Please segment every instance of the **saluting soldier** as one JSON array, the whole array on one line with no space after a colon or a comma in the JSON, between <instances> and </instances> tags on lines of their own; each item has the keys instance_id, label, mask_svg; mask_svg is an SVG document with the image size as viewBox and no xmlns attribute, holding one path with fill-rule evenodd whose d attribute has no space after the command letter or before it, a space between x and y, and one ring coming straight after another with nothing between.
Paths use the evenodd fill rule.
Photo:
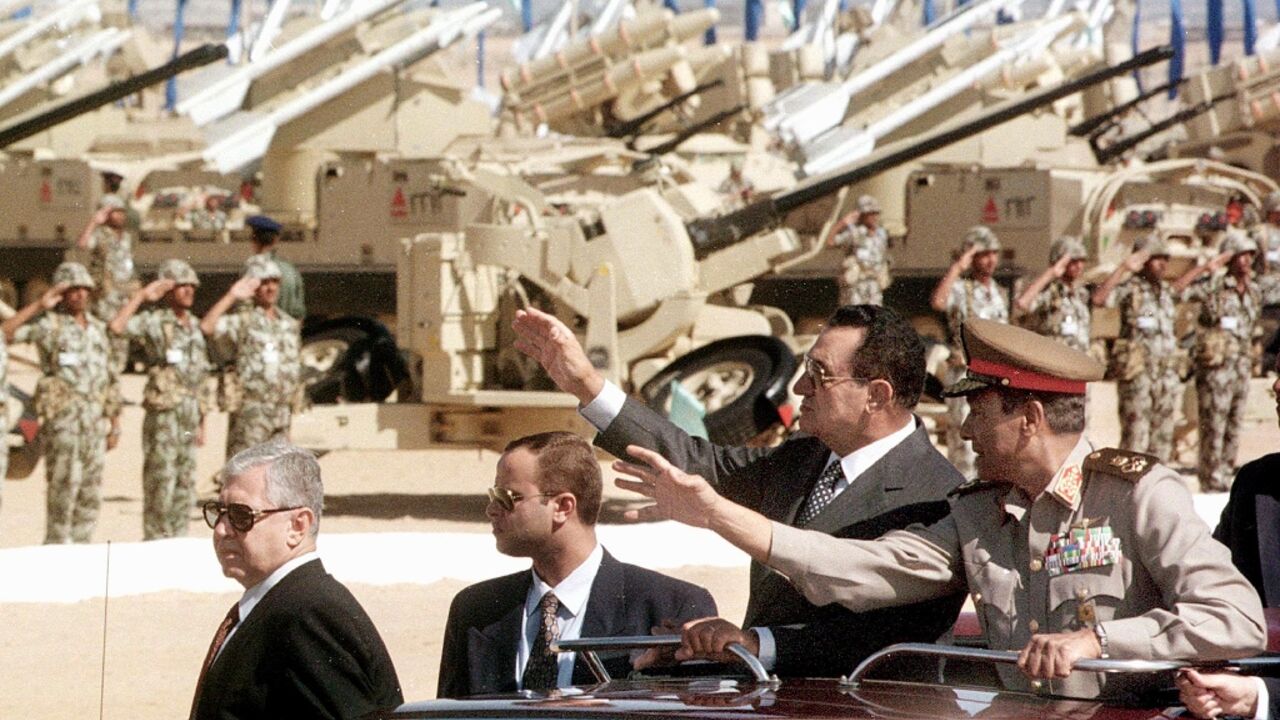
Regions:
<instances>
[{"instance_id":1,"label":"saluting soldier","mask_svg":"<svg viewBox=\"0 0 1280 720\"><path fill-rule=\"evenodd\" d=\"M1089 292L1082 280L1087 253L1083 242L1072 236L1062 236L1051 245L1049 256L1050 266L1025 288L1015 301L1015 308L1028 315L1026 327L1044 336L1054 338L1075 349L1085 352L1089 349L1091 324Z\"/></svg>"},{"instance_id":2,"label":"saluting soldier","mask_svg":"<svg viewBox=\"0 0 1280 720\"><path fill-rule=\"evenodd\" d=\"M831 244L844 250L845 254L838 279L839 289L839 301L841 305L861 304L882 305L884 291L891 282L887 231L879 225L881 206L872 195L863 195L857 199L857 215L844 218L840 228L833 237Z\"/></svg>"},{"instance_id":3,"label":"saluting soldier","mask_svg":"<svg viewBox=\"0 0 1280 720\"><path fill-rule=\"evenodd\" d=\"M274 261L280 272L278 308L300 322L305 319L306 314L304 285L301 275L294 265L279 257L277 243L283 228L280 223L265 215L253 215L246 220L246 225L252 229L252 241L256 255Z\"/></svg>"},{"instance_id":4,"label":"saluting soldier","mask_svg":"<svg viewBox=\"0 0 1280 720\"><path fill-rule=\"evenodd\" d=\"M134 240L133 235L127 228L127 214L124 202L117 194L103 195L100 209L93 217L77 241L77 247L91 251L89 271L97 286L94 296L93 313L105 323L110 322L125 304L136 287L137 281L132 251ZM128 357L128 339L115 336L112 340L111 353L112 371L117 374L123 372Z\"/></svg>"},{"instance_id":5,"label":"saluting soldier","mask_svg":"<svg viewBox=\"0 0 1280 720\"><path fill-rule=\"evenodd\" d=\"M54 271L52 288L3 323L3 332L8 342L31 343L36 347L43 375L37 383L35 399L46 463L47 493L46 543L89 542L100 510L100 492L105 452L115 447L119 438L119 389L109 363L109 339L106 324L88 312L89 298L94 282L86 268L79 263L64 262Z\"/></svg>"},{"instance_id":6,"label":"saluting soldier","mask_svg":"<svg viewBox=\"0 0 1280 720\"><path fill-rule=\"evenodd\" d=\"M975 319L963 327L969 374L947 392L969 398L973 408L963 430L978 451L979 479L952 492L949 515L936 523L892 531L875 540L842 539L774 522L718 496L704 478L683 473L655 453L636 447L627 451L650 466L616 463L614 469L638 479L617 483L656 500L656 504L630 514L643 520L670 518L711 529L789 579L813 604L839 603L857 612L915 602L963 589L971 594L987 647L1019 651L1018 668L999 666L1002 679L1011 688L1075 697L1120 696L1169 682L1157 674L1107 676L1071 671L1078 660L1096 658L1209 661L1254 655L1267 647L1266 624L1257 592L1232 564L1228 549L1213 540L1179 475L1150 456L1094 446L1083 434L1086 383L1103 378L1103 367L1087 355L1029 330ZM678 659L724 650L692 626L685 631Z\"/></svg>"},{"instance_id":7,"label":"saluting soldier","mask_svg":"<svg viewBox=\"0 0 1280 720\"><path fill-rule=\"evenodd\" d=\"M1124 449L1165 458L1172 457L1176 407L1181 382L1177 371L1177 343L1174 327L1176 298L1181 291L1163 279L1170 255L1167 245L1156 232L1135 240L1132 253L1095 291L1091 299L1095 306L1117 307L1120 312L1120 330L1111 353L1112 373L1117 383L1121 429L1121 445Z\"/></svg>"},{"instance_id":8,"label":"saluting soldier","mask_svg":"<svg viewBox=\"0 0 1280 720\"><path fill-rule=\"evenodd\" d=\"M223 409L228 413L227 456L275 438L288 438L293 410L301 406L302 397L300 353L301 342L299 322L276 306L280 290L281 269L275 261L264 255L254 255L246 262L246 272L208 312L201 322L200 328L211 341L217 357L229 359L231 365L223 374ZM243 302L234 312L227 313L236 302Z\"/></svg>"},{"instance_id":9,"label":"saluting soldier","mask_svg":"<svg viewBox=\"0 0 1280 720\"><path fill-rule=\"evenodd\" d=\"M946 313L951 350L946 379L948 383L956 382L964 373L963 351L961 347L961 326L968 321L975 318L1007 323L1009 316L1009 302L1005 291L993 278L998 265L1001 246L997 236L986 226L975 226L965 233L958 256L934 290L930 304L937 311ZM960 428L970 410L964 398L947 399L948 420L946 434L948 458L966 478L972 478L974 471L974 456L970 443L961 436Z\"/></svg>"},{"instance_id":10,"label":"saluting soldier","mask_svg":"<svg viewBox=\"0 0 1280 720\"><path fill-rule=\"evenodd\" d=\"M1243 416L1253 364L1253 333L1264 304L1280 301L1273 290L1265 294L1253 278L1253 268L1258 246L1253 239L1241 231L1228 231L1221 245L1221 253L1212 261L1190 272L1192 282L1183 294L1182 300L1199 302L1198 330L1194 353L1194 365L1199 414L1200 445L1198 471L1201 488L1204 492L1229 490L1238 448L1239 429Z\"/></svg>"},{"instance_id":11,"label":"saluting soldier","mask_svg":"<svg viewBox=\"0 0 1280 720\"><path fill-rule=\"evenodd\" d=\"M191 310L200 281L192 267L183 260L170 259L161 264L157 279L134 294L109 325L112 332L137 341L143 350L148 376L143 398L145 413L142 438L144 454L143 481L143 529L145 540L186 536L190 510L195 500L195 448L204 444L204 417L210 407L203 389L210 370L204 335ZM138 313L141 303L163 301L166 305Z\"/></svg>"}]
</instances>

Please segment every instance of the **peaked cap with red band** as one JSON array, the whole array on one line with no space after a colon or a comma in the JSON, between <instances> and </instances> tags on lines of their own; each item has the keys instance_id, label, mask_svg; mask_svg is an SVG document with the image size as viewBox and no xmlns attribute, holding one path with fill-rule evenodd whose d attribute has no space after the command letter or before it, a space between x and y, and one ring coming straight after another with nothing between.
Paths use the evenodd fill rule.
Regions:
<instances>
[{"instance_id":1,"label":"peaked cap with red band","mask_svg":"<svg viewBox=\"0 0 1280 720\"><path fill-rule=\"evenodd\" d=\"M1103 379L1104 367L1087 354L1071 348L1051 338L1004 323L975 319L962 325L962 339L967 359L967 375L945 390L946 397L960 397L991 387L1003 387L1030 391L1079 395L1085 394L1087 383Z\"/></svg>"}]
</instances>

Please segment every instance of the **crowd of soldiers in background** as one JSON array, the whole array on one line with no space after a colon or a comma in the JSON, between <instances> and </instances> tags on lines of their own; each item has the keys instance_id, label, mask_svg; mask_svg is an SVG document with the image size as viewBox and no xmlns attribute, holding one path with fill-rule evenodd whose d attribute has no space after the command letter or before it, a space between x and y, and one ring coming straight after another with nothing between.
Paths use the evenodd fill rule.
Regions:
<instances>
[{"instance_id":1,"label":"crowd of soldiers in background","mask_svg":"<svg viewBox=\"0 0 1280 720\"><path fill-rule=\"evenodd\" d=\"M204 441L204 419L215 406L228 413L227 456L276 437L285 437L304 398L301 376L301 318L306 314L301 277L294 266L276 256L275 246L282 226L266 216L254 216L247 221L253 232L254 254L247 259L244 273L201 319L192 312L201 279L187 262L173 258L162 263L155 280L142 287L133 263L134 238L124 200L111 191L76 243L90 254L90 263L64 262L53 272L53 286L3 323L0 339L0 392L6 387L6 343L30 343L36 348L41 374L34 393L48 486L45 543L89 542L97 521L105 454L119 443L122 404L119 382L133 344L148 375L143 393L143 527L145 540L185 535L195 497L195 451ZM118 179L106 176L107 190L118 190Z\"/></svg>"},{"instance_id":2,"label":"crowd of soldiers in background","mask_svg":"<svg viewBox=\"0 0 1280 720\"><path fill-rule=\"evenodd\" d=\"M118 194L119 177L106 175L108 195L76 244L91 253L89 267L66 261L55 271L53 287L4 323L0 347L0 403L5 399L6 342L30 342L37 348L42 374L36 393L48 483L46 542L89 541L96 521L105 452L119 441L121 404L118 381L133 342L149 375L144 391L144 537L150 539L183 535L195 496L195 448L204 442L204 418L215 405L229 414L226 455L288 433L292 414L304 404L300 359L300 322L305 313L301 275L274 250L281 226L266 216L249 217L255 246L243 276L200 320L191 313L200 279L188 263L175 258L162 264L156 280L141 288L134 266L127 207ZM1087 251L1079 238L1061 237L1050 247L1050 266L1023 287L1011 305L1006 289L996 282L1002 245L993 231L981 225L966 231L954 261L931 295L931 307L946 315L951 351L943 382L952 383L965 373L959 326L973 318L1016 322L1080 350L1090 352L1091 306L1118 308L1121 328L1109 354L1110 372L1117 382L1123 448L1170 460L1174 454L1174 425L1184 377L1173 321L1177 302L1201 303L1191 362L1199 408L1199 481L1203 491L1225 490L1233 473L1253 356L1253 338L1264 305L1280 303L1280 192L1268 197L1260 214L1246 212L1223 236L1218 255L1170 282L1163 279L1171 251L1157 233L1137 240L1130 255L1095 289L1083 283ZM837 226L830 243L846 253L837 279L840 304L881 304L892 275L888 233L879 223L881 208L876 198L864 195ZM950 461L967 477L973 476L973 453L959 431L969 407L962 397L947 400L946 444Z\"/></svg>"},{"instance_id":3,"label":"crowd of soldiers in background","mask_svg":"<svg viewBox=\"0 0 1280 720\"><path fill-rule=\"evenodd\" d=\"M1267 196L1261 214L1248 207L1222 236L1217 255L1208 263L1198 264L1170 283L1164 277L1171 250L1157 232L1137 239L1130 255L1097 287L1090 289L1083 280L1088 253L1081 239L1064 235L1050 246L1050 265L1019 292L1011 307L1006 289L996 281L1001 245L992 229L980 225L965 232L957 256L930 296L932 309L946 314L951 348L945 381L949 386L965 374L965 354L959 345L961 323L976 318L1005 322L1013 321L1083 352L1091 352L1091 307L1117 308L1121 326L1108 357L1110 373L1117 382L1122 448L1168 460L1174 457L1174 432L1186 361L1175 332L1175 306L1179 303L1200 303L1196 332L1189 360L1198 402L1199 456L1197 474L1202 491L1225 491L1234 474L1240 427L1254 362L1254 338L1263 306L1280 303L1280 191ZM891 277L887 233L879 224L880 206L872 196L858 199L857 211L845 219L831 242L847 252L839 280L841 303L879 303ZM973 477L973 452L959 432L969 407L964 397L947 399L946 441L949 458L966 477Z\"/></svg>"}]
</instances>

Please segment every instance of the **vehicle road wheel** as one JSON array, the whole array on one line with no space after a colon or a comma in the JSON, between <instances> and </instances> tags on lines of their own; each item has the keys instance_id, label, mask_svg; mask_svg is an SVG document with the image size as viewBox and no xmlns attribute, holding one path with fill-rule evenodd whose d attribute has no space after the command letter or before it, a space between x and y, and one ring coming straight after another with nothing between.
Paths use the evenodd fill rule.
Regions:
<instances>
[{"instance_id":1,"label":"vehicle road wheel","mask_svg":"<svg viewBox=\"0 0 1280 720\"><path fill-rule=\"evenodd\" d=\"M786 402L788 385L797 368L797 361L791 349L779 339L767 336L742 336L715 341L679 358L666 367L640 389L640 394L649 406L666 415L670 412L670 384L676 380L706 407L705 425L711 442L726 445L743 444L781 421L778 408Z\"/></svg>"},{"instance_id":2,"label":"vehicle road wheel","mask_svg":"<svg viewBox=\"0 0 1280 720\"><path fill-rule=\"evenodd\" d=\"M385 399L408 375L403 359L390 334L380 323L366 318L341 318L321 323L306 333L301 353L303 380L310 402L317 404L332 404L340 400L348 402L377 402Z\"/></svg>"}]
</instances>

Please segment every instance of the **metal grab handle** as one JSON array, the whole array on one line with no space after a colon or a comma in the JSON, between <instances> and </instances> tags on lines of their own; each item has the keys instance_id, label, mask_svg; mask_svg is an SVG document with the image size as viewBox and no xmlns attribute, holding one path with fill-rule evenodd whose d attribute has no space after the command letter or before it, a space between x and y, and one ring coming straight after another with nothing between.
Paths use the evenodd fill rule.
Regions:
<instances>
[{"instance_id":1,"label":"metal grab handle","mask_svg":"<svg viewBox=\"0 0 1280 720\"><path fill-rule=\"evenodd\" d=\"M1018 652L917 643L902 643L889 646L872 654L858 664L851 674L840 681L845 685L857 686L872 667L889 658L901 655L910 655L980 661L1002 664L1016 664L1019 656ZM1248 670L1269 667L1280 667L1280 656L1265 656L1242 659L1199 662L1168 660L1122 659L1081 659L1074 664L1073 671L1112 673L1137 673L1167 671L1190 667L1235 668Z\"/></svg>"},{"instance_id":2,"label":"metal grab handle","mask_svg":"<svg viewBox=\"0 0 1280 720\"><path fill-rule=\"evenodd\" d=\"M602 683L611 681L611 677L595 652L610 650L628 650L667 647L678 647L682 644L680 636L622 636L616 637L582 638L571 640L555 640L550 643L550 651L555 652L581 652L598 681ZM757 657L739 643L731 643L725 648L737 657L750 671L757 682L770 682L774 680Z\"/></svg>"}]
</instances>

